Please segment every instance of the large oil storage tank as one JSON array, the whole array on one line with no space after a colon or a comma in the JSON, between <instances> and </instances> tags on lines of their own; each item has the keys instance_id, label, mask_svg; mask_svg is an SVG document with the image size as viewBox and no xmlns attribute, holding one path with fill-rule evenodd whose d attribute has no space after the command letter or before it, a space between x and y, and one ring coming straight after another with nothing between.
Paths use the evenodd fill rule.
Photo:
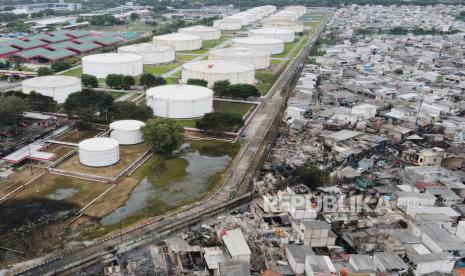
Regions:
<instances>
[{"instance_id":1,"label":"large oil storage tank","mask_svg":"<svg viewBox=\"0 0 465 276\"><path fill-rule=\"evenodd\" d=\"M22 82L22 89L24 93L28 94L33 91L46 96L52 97L58 104L64 103L67 98L69 94L81 91L81 81L78 77L54 75L52 76L46 76L38 77L27 79Z\"/></svg>"},{"instance_id":2,"label":"large oil storage tank","mask_svg":"<svg viewBox=\"0 0 465 276\"><path fill-rule=\"evenodd\" d=\"M225 60L241 62L253 64L257 70L267 68L271 65L271 55L265 52L253 49L241 47L233 47L229 48L225 48L221 49L213 50L209 52L209 60Z\"/></svg>"},{"instance_id":3,"label":"large oil storage tank","mask_svg":"<svg viewBox=\"0 0 465 276\"><path fill-rule=\"evenodd\" d=\"M290 30L275 28L261 28L259 29L254 29L249 31L249 36L254 36L271 38L280 39L287 43L292 42L295 40L295 32Z\"/></svg>"},{"instance_id":4,"label":"large oil storage tank","mask_svg":"<svg viewBox=\"0 0 465 276\"><path fill-rule=\"evenodd\" d=\"M302 33L304 30L304 25L303 23L298 21L280 20L273 20L265 19L262 24L264 28L275 28L291 30L295 32L296 33Z\"/></svg>"},{"instance_id":5,"label":"large oil storage tank","mask_svg":"<svg viewBox=\"0 0 465 276\"><path fill-rule=\"evenodd\" d=\"M249 20L247 16L244 16L239 14L235 14L230 16L224 17L224 19L229 19L240 20L241 22L241 26L246 26L250 24Z\"/></svg>"},{"instance_id":6,"label":"large oil storage tank","mask_svg":"<svg viewBox=\"0 0 465 276\"><path fill-rule=\"evenodd\" d=\"M221 30L229 31L236 30L240 30L242 26L242 22L240 19L232 18L222 18L224 19L215 20L213 24L213 25L215 28L219 28Z\"/></svg>"},{"instance_id":7,"label":"large oil storage tank","mask_svg":"<svg viewBox=\"0 0 465 276\"><path fill-rule=\"evenodd\" d=\"M84 140L78 144L79 151L79 155L80 163L87 166L94 167L103 167L111 165L116 163L120 160L119 144L117 140L110 138L101 137L97 137Z\"/></svg>"},{"instance_id":8,"label":"large oil storage tank","mask_svg":"<svg viewBox=\"0 0 465 276\"><path fill-rule=\"evenodd\" d=\"M200 37L203 41L214 40L219 39L221 36L221 30L217 28L213 27L198 25L194 26L184 28L180 28L177 32L190 35L196 35Z\"/></svg>"},{"instance_id":9,"label":"large oil storage tank","mask_svg":"<svg viewBox=\"0 0 465 276\"><path fill-rule=\"evenodd\" d=\"M232 40L234 47L243 47L253 49L271 54L281 54L284 50L284 41L280 39L269 38L263 37L257 37L237 37Z\"/></svg>"},{"instance_id":10,"label":"large oil storage tank","mask_svg":"<svg viewBox=\"0 0 465 276\"><path fill-rule=\"evenodd\" d=\"M118 48L118 53L129 53L141 55L143 59L143 64L154 64L167 63L175 60L175 52L174 47L168 45L164 45L156 46L150 43L142 43L138 44L123 46Z\"/></svg>"},{"instance_id":11,"label":"large oil storage tank","mask_svg":"<svg viewBox=\"0 0 465 276\"><path fill-rule=\"evenodd\" d=\"M154 45L158 46L163 45L169 45L174 47L176 51L181 51L196 50L202 48L202 40L200 36L180 33L170 33L172 34L167 34L153 37L153 41Z\"/></svg>"},{"instance_id":12,"label":"large oil storage tank","mask_svg":"<svg viewBox=\"0 0 465 276\"><path fill-rule=\"evenodd\" d=\"M109 125L110 131L110 137L118 141L120 145L133 145L138 144L143 142L144 140L141 128L146 125L144 122L136 120L121 120L113 122Z\"/></svg>"},{"instance_id":13,"label":"large oil storage tank","mask_svg":"<svg viewBox=\"0 0 465 276\"><path fill-rule=\"evenodd\" d=\"M152 108L155 116L166 118L181 119L195 118L204 116L205 114L213 111L213 91L205 87L190 85L163 85L165 86L160 86L149 89L146 93L146 105Z\"/></svg>"},{"instance_id":14,"label":"large oil storage tank","mask_svg":"<svg viewBox=\"0 0 465 276\"><path fill-rule=\"evenodd\" d=\"M214 83L218 81L227 80L232 84L254 84L255 68L253 64L222 60L205 60L203 61L199 61L187 63L182 66L182 80L185 84L190 79L201 79L207 81L209 87L212 87Z\"/></svg>"},{"instance_id":15,"label":"large oil storage tank","mask_svg":"<svg viewBox=\"0 0 465 276\"><path fill-rule=\"evenodd\" d=\"M141 55L134 54L120 53L105 53L101 54L88 55L82 58L82 70L83 74L87 74L92 75L98 78L106 78L110 74L121 74L126 75L135 76L139 75L143 73L143 59Z\"/></svg>"}]
</instances>

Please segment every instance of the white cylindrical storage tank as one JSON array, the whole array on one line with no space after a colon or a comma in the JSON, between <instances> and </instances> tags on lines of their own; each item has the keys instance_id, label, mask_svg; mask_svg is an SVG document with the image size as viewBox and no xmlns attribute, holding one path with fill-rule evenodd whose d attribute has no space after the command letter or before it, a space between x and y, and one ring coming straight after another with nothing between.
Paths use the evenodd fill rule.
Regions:
<instances>
[{"instance_id":1,"label":"white cylindrical storage tank","mask_svg":"<svg viewBox=\"0 0 465 276\"><path fill-rule=\"evenodd\" d=\"M240 30L242 26L242 22L240 19L230 18L225 18L223 19L215 20L213 24L213 26L216 28L220 28L218 29L228 31L235 30Z\"/></svg>"},{"instance_id":2,"label":"white cylindrical storage tank","mask_svg":"<svg viewBox=\"0 0 465 276\"><path fill-rule=\"evenodd\" d=\"M52 75L48 76L44 76L28 79L22 81L22 87L23 93L28 94L33 91L34 91L42 95L52 97L56 102L60 104L65 102L69 94L81 91L81 80L78 78L70 76Z\"/></svg>"},{"instance_id":3,"label":"white cylindrical storage tank","mask_svg":"<svg viewBox=\"0 0 465 276\"><path fill-rule=\"evenodd\" d=\"M154 116L166 118L181 119L185 119L201 117L213 111L213 91L205 87L190 85L163 85L165 86L160 86L149 89L146 93L146 104L153 109Z\"/></svg>"},{"instance_id":4,"label":"white cylindrical storage tank","mask_svg":"<svg viewBox=\"0 0 465 276\"><path fill-rule=\"evenodd\" d=\"M209 52L209 60L225 60L241 62L253 64L257 70L267 68L271 65L271 55L265 52L253 49L240 47L232 47L230 48L226 48L215 50Z\"/></svg>"},{"instance_id":5,"label":"white cylindrical storage tank","mask_svg":"<svg viewBox=\"0 0 465 276\"><path fill-rule=\"evenodd\" d=\"M154 45L158 46L165 45L169 45L174 47L176 51L181 51L196 50L202 48L202 40L200 36L178 33L173 33L169 34L163 35L153 37L153 41Z\"/></svg>"},{"instance_id":6,"label":"white cylindrical storage tank","mask_svg":"<svg viewBox=\"0 0 465 276\"><path fill-rule=\"evenodd\" d=\"M168 45L164 45L156 46L150 43L142 43L138 44L123 46L118 48L118 53L129 53L141 55L143 59L143 64L154 64L167 63L175 60L175 52L174 47Z\"/></svg>"},{"instance_id":7,"label":"white cylindrical storage tank","mask_svg":"<svg viewBox=\"0 0 465 276\"><path fill-rule=\"evenodd\" d=\"M121 120L113 122L109 125L110 131L110 137L118 141L120 145L133 145L141 143L144 141L143 135L141 129L145 124L144 122L136 120Z\"/></svg>"},{"instance_id":8,"label":"white cylindrical storage tank","mask_svg":"<svg viewBox=\"0 0 465 276\"><path fill-rule=\"evenodd\" d=\"M235 14L235 15L224 17L224 19L231 19L240 20L241 22L241 26L245 26L249 25L249 21L247 17L246 16L238 15L240 14Z\"/></svg>"},{"instance_id":9,"label":"white cylindrical storage tank","mask_svg":"<svg viewBox=\"0 0 465 276\"><path fill-rule=\"evenodd\" d=\"M247 17L249 22L252 23L257 21L258 19L256 14L254 13L245 12L241 12L240 15L243 16Z\"/></svg>"},{"instance_id":10,"label":"white cylindrical storage tank","mask_svg":"<svg viewBox=\"0 0 465 276\"><path fill-rule=\"evenodd\" d=\"M253 49L271 54L281 54L284 50L284 41L280 39L269 38L263 37L259 37L253 36L255 37L239 37L232 39L233 45L235 47L243 47Z\"/></svg>"},{"instance_id":11,"label":"white cylindrical storage tank","mask_svg":"<svg viewBox=\"0 0 465 276\"><path fill-rule=\"evenodd\" d=\"M249 31L249 36L267 37L270 38L280 39L287 43L292 42L295 40L295 35L294 31L284 29L274 28L262 28L258 29L254 29Z\"/></svg>"},{"instance_id":12,"label":"white cylindrical storage tank","mask_svg":"<svg viewBox=\"0 0 465 276\"><path fill-rule=\"evenodd\" d=\"M120 53L104 53L102 54L97 54L86 56L82 58L82 73L92 75L96 77L101 79L105 78L110 74L121 74L126 75L135 76L139 75L143 73L143 60L142 56L134 54Z\"/></svg>"},{"instance_id":13,"label":"white cylindrical storage tank","mask_svg":"<svg viewBox=\"0 0 465 276\"><path fill-rule=\"evenodd\" d=\"M247 63L236 62L224 60L205 60L203 61L199 61L187 63L182 66L182 80L185 84L190 79L201 79L207 81L209 87L212 87L214 83L218 81L227 80L232 84L254 84L255 70L254 65Z\"/></svg>"},{"instance_id":14,"label":"white cylindrical storage tank","mask_svg":"<svg viewBox=\"0 0 465 276\"><path fill-rule=\"evenodd\" d=\"M118 162L120 158L119 151L119 144L117 140L110 138L101 137L97 137L84 140L78 144L79 151L79 155L80 163L87 166L94 167L103 167L108 166L114 164Z\"/></svg>"},{"instance_id":15,"label":"white cylindrical storage tank","mask_svg":"<svg viewBox=\"0 0 465 276\"><path fill-rule=\"evenodd\" d=\"M304 6L288 6L283 10L286 11L290 11L297 12L302 16L306 14L307 12L307 8Z\"/></svg>"},{"instance_id":16,"label":"white cylindrical storage tank","mask_svg":"<svg viewBox=\"0 0 465 276\"><path fill-rule=\"evenodd\" d=\"M302 33L304 30L304 25L302 22L285 20L271 20L267 19L263 21L263 27L266 28L275 28L291 30L297 33Z\"/></svg>"},{"instance_id":17,"label":"white cylindrical storage tank","mask_svg":"<svg viewBox=\"0 0 465 276\"><path fill-rule=\"evenodd\" d=\"M194 26L184 28L180 28L177 32L190 35L195 35L201 37L202 40L215 40L220 38L221 36L221 30L217 28L213 27L198 25Z\"/></svg>"}]
</instances>

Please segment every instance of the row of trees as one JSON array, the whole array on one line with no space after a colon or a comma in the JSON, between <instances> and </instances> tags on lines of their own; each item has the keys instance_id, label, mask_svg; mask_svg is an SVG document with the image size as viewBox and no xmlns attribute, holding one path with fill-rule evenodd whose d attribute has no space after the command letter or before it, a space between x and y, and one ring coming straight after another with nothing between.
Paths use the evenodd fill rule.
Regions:
<instances>
[{"instance_id":1,"label":"row of trees","mask_svg":"<svg viewBox=\"0 0 465 276\"><path fill-rule=\"evenodd\" d=\"M124 101L120 102L114 102L114 98L110 94L89 89L86 89L69 95L64 104L64 108L68 116L77 117L84 126L92 122L100 123L104 122L107 123L112 120L127 119L132 119L144 121L153 116L153 112L151 108L147 106L138 105L132 102L128 102Z\"/></svg>"},{"instance_id":2,"label":"row of trees","mask_svg":"<svg viewBox=\"0 0 465 276\"><path fill-rule=\"evenodd\" d=\"M136 84L136 80L133 76L117 74L111 74L106 77L106 84L110 87L116 89L125 89L125 90L129 89ZM149 73L145 73L140 76L139 81L139 85L146 87L146 88L164 85L167 83L165 79L161 77L155 76ZM96 78L88 75L84 76L83 74L83 82L84 86L89 87L98 87L98 82Z\"/></svg>"},{"instance_id":3,"label":"row of trees","mask_svg":"<svg viewBox=\"0 0 465 276\"><path fill-rule=\"evenodd\" d=\"M221 97L238 98L242 99L246 99L250 97L260 97L260 94L258 90L254 85L246 84L236 84L232 85L229 81L225 80L226 81L219 81L215 82L213 86L213 90L216 96Z\"/></svg>"}]
</instances>

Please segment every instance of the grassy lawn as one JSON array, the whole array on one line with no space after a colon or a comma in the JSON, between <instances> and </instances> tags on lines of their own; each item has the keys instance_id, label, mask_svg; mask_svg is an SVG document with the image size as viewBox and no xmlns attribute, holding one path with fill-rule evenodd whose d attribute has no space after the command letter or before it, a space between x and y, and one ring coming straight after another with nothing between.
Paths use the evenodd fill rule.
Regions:
<instances>
[{"instance_id":1,"label":"grassy lawn","mask_svg":"<svg viewBox=\"0 0 465 276\"><path fill-rule=\"evenodd\" d=\"M172 76L167 78L166 77L167 84L178 84L178 82L179 78ZM177 74L176 72L175 76ZM180 70L179 72L181 72Z\"/></svg>"},{"instance_id":2,"label":"grassy lawn","mask_svg":"<svg viewBox=\"0 0 465 276\"><path fill-rule=\"evenodd\" d=\"M80 66L63 73L63 75L68 76L80 77L82 74L82 67Z\"/></svg>"},{"instance_id":3,"label":"grassy lawn","mask_svg":"<svg viewBox=\"0 0 465 276\"><path fill-rule=\"evenodd\" d=\"M203 48L196 50L179 51L176 52L182 54L184 53L189 54L194 54L198 55L206 53L209 49Z\"/></svg>"},{"instance_id":4,"label":"grassy lawn","mask_svg":"<svg viewBox=\"0 0 465 276\"><path fill-rule=\"evenodd\" d=\"M109 91L108 93L115 99L117 99L127 94L128 93L123 92Z\"/></svg>"},{"instance_id":5,"label":"grassy lawn","mask_svg":"<svg viewBox=\"0 0 465 276\"><path fill-rule=\"evenodd\" d=\"M256 86L259 91L261 95L266 95L268 91L272 86L276 80L276 79L273 75L271 70L269 69L265 69L261 70L257 70L255 74L255 78L261 82L260 84L256 85Z\"/></svg>"},{"instance_id":6,"label":"grassy lawn","mask_svg":"<svg viewBox=\"0 0 465 276\"><path fill-rule=\"evenodd\" d=\"M278 65L285 60L277 59L272 59L271 62L272 65Z\"/></svg>"},{"instance_id":7,"label":"grassy lawn","mask_svg":"<svg viewBox=\"0 0 465 276\"><path fill-rule=\"evenodd\" d=\"M180 120L176 120L181 126L187 128L185 127L190 128L194 128L196 127L196 123L197 119L178 119Z\"/></svg>"},{"instance_id":8,"label":"grassy lawn","mask_svg":"<svg viewBox=\"0 0 465 276\"><path fill-rule=\"evenodd\" d=\"M208 49L209 49L213 48L227 40L231 38L229 37L221 37L220 39L207 41L203 41L203 48Z\"/></svg>"},{"instance_id":9,"label":"grassy lawn","mask_svg":"<svg viewBox=\"0 0 465 276\"><path fill-rule=\"evenodd\" d=\"M182 77L182 70L180 70L178 71L172 75L172 77L177 78L178 78L178 79Z\"/></svg>"},{"instance_id":10,"label":"grassy lawn","mask_svg":"<svg viewBox=\"0 0 465 276\"><path fill-rule=\"evenodd\" d=\"M214 101L213 103L213 107L215 112L220 112L232 114L239 114L242 116L246 115L248 111L252 108L253 108L254 104L237 102L218 101Z\"/></svg>"},{"instance_id":11,"label":"grassy lawn","mask_svg":"<svg viewBox=\"0 0 465 276\"><path fill-rule=\"evenodd\" d=\"M183 64L181 63L183 62L174 62L172 63L154 66L145 66L144 68L144 72L153 74L158 76L163 74Z\"/></svg>"},{"instance_id":12,"label":"grassy lawn","mask_svg":"<svg viewBox=\"0 0 465 276\"><path fill-rule=\"evenodd\" d=\"M312 21L310 22L304 22L304 26L308 26L312 27L319 26L317 25L321 22L317 21Z\"/></svg>"},{"instance_id":13,"label":"grassy lawn","mask_svg":"<svg viewBox=\"0 0 465 276\"><path fill-rule=\"evenodd\" d=\"M195 55L191 55L181 54L176 54L176 60L181 62L185 62L190 61L198 56Z\"/></svg>"}]
</instances>

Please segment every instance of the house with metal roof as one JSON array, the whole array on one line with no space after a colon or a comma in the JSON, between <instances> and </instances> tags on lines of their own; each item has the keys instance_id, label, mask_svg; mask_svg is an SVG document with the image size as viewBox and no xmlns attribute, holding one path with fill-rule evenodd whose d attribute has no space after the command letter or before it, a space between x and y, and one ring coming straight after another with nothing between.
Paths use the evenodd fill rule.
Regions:
<instances>
[{"instance_id":1,"label":"house with metal roof","mask_svg":"<svg viewBox=\"0 0 465 276\"><path fill-rule=\"evenodd\" d=\"M20 51L16 48L12 47L8 45L0 45L0 57L3 58L7 58L13 55L17 52Z\"/></svg>"},{"instance_id":2,"label":"house with metal roof","mask_svg":"<svg viewBox=\"0 0 465 276\"><path fill-rule=\"evenodd\" d=\"M34 48L36 49L26 50L17 53L14 55L25 60L28 62L37 63L42 63L53 62L65 59L76 55L76 53L72 51L65 49L56 50L54 51L43 48Z\"/></svg>"},{"instance_id":3,"label":"house with metal roof","mask_svg":"<svg viewBox=\"0 0 465 276\"><path fill-rule=\"evenodd\" d=\"M98 49L103 47L102 45L91 42L75 43L71 41L65 41L63 42L49 45L46 47L52 50L58 50L65 49L70 50L76 52L80 54L90 52Z\"/></svg>"},{"instance_id":4,"label":"house with metal roof","mask_svg":"<svg viewBox=\"0 0 465 276\"><path fill-rule=\"evenodd\" d=\"M1 45L7 45L16 48L20 50L26 50L35 48L43 46L47 44L46 42L39 40L36 39L32 40L27 40L29 41L17 39L11 39L13 40L8 40L4 42L1 43Z\"/></svg>"},{"instance_id":5,"label":"house with metal roof","mask_svg":"<svg viewBox=\"0 0 465 276\"><path fill-rule=\"evenodd\" d=\"M226 230L222 237L222 239L226 247L228 254L232 260L242 260L250 262L251 255L251 251L240 228L238 228L231 230Z\"/></svg>"}]
</instances>

